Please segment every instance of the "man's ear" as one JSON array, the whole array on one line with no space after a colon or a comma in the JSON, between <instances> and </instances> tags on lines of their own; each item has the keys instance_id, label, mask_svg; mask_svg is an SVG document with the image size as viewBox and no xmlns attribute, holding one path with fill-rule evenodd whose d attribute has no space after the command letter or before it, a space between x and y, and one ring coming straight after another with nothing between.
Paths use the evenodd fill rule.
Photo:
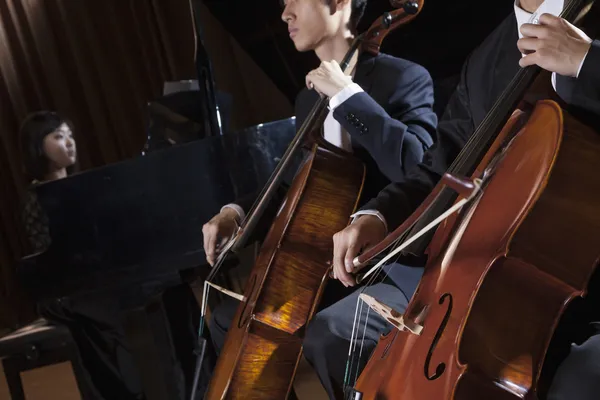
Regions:
<instances>
[{"instance_id":1,"label":"man's ear","mask_svg":"<svg viewBox=\"0 0 600 400\"><path fill-rule=\"evenodd\" d=\"M338 11L340 11L344 9L348 4L351 4L352 0L329 0L329 3L330 11L332 14Z\"/></svg>"}]
</instances>

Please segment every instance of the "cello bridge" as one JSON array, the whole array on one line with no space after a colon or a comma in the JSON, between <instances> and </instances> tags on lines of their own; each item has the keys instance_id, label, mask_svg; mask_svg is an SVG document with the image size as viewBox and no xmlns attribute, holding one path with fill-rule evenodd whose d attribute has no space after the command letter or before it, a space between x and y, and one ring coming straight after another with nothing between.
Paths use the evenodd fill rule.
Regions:
<instances>
[{"instance_id":1,"label":"cello bridge","mask_svg":"<svg viewBox=\"0 0 600 400\"><path fill-rule=\"evenodd\" d=\"M404 318L404 315L395 310L391 307L383 303L369 295L362 293L359 297L373 310L394 326L401 331L408 331L413 334L419 335L424 327L416 321L411 321Z\"/></svg>"}]
</instances>

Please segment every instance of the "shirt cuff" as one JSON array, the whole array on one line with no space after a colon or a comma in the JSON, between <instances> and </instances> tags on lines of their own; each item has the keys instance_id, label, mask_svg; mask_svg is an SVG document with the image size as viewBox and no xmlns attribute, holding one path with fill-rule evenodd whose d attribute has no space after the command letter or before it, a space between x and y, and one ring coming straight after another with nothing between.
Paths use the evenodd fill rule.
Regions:
<instances>
[{"instance_id":1,"label":"shirt cuff","mask_svg":"<svg viewBox=\"0 0 600 400\"><path fill-rule=\"evenodd\" d=\"M579 77L580 72L582 68L591 47L591 43L590 46L590 48L589 47L587 51L583 58L580 64L577 72L576 77Z\"/></svg>"},{"instance_id":2,"label":"shirt cuff","mask_svg":"<svg viewBox=\"0 0 600 400\"><path fill-rule=\"evenodd\" d=\"M359 85L355 83L351 83L345 87L330 99L329 104L329 108L332 112L340 105L347 100L352 96L357 93L363 92L363 89Z\"/></svg>"},{"instance_id":3,"label":"shirt cuff","mask_svg":"<svg viewBox=\"0 0 600 400\"><path fill-rule=\"evenodd\" d=\"M222 207L220 211L222 212L225 208L230 208L236 211L240 218L238 222L243 221L245 217L245 213L243 209L238 205L233 203L231 203Z\"/></svg>"},{"instance_id":4,"label":"shirt cuff","mask_svg":"<svg viewBox=\"0 0 600 400\"><path fill-rule=\"evenodd\" d=\"M351 215L352 220L351 223L354 223L359 216L362 215L371 215L375 216L380 219L380 220L384 225L387 234L388 228L386 220L380 212L376 210L363 210L355 213Z\"/></svg>"}]
</instances>

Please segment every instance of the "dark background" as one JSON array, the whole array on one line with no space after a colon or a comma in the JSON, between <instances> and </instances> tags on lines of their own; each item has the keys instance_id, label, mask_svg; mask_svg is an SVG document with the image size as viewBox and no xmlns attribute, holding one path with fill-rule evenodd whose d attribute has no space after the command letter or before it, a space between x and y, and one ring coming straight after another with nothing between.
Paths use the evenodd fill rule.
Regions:
<instances>
[{"instance_id":1,"label":"dark background","mask_svg":"<svg viewBox=\"0 0 600 400\"><path fill-rule=\"evenodd\" d=\"M426 67L436 82L442 83L442 79L454 77L459 71L466 56L493 28L513 10L514 1L508 0L484 1L480 0L426 0L422 12L415 20L391 33L385 40L382 47L383 52L415 61ZM318 65L316 57L311 53L297 53L288 35L287 26L280 18L282 10L278 0L205 0L204 2L213 14L233 36L291 101L303 85L306 72ZM365 30L386 11L393 10L387 0L370 0L364 16L359 25L360 33Z\"/></svg>"},{"instance_id":2,"label":"dark background","mask_svg":"<svg viewBox=\"0 0 600 400\"><path fill-rule=\"evenodd\" d=\"M32 318L33 308L21 289L15 273L20 258L27 254L20 213L23 195L30 182L24 176L18 142L19 125L28 113L42 109L58 111L74 123L81 172L140 156L148 133L148 102L161 97L164 81L197 79L194 57L195 37L189 0L69 0L0 0L0 110L0 316L0 327L14 327ZM286 24L280 18L282 10L278 0L191 0L201 13L201 27L213 70L217 89L228 94L232 103L230 127L234 130L292 116L294 97L303 86L305 73L319 65L312 53L298 54L289 38ZM410 24L391 33L383 43L382 51L418 62L430 71L436 85L436 112L441 112L466 56L513 8L514 0L483 1L479 0L427 0L421 14ZM365 31L373 21L391 8L388 1L371 0L358 30Z\"/></svg>"}]
</instances>

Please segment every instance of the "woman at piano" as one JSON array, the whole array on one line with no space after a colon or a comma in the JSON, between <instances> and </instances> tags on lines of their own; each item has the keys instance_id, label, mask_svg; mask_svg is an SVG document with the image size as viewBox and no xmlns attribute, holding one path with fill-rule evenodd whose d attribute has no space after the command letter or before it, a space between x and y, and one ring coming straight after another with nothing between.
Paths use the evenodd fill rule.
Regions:
<instances>
[{"instance_id":1,"label":"woman at piano","mask_svg":"<svg viewBox=\"0 0 600 400\"><path fill-rule=\"evenodd\" d=\"M51 301L40 302L36 307L40 316L53 323L67 326L78 348L82 363L86 372L85 381L86 390L90 394L83 397L95 400L124 399L144 399L132 357L125 342L123 330L118 317L118 306L105 299L79 298L62 298ZM29 241L31 253L43 252L50 244L51 240L46 217L37 200L34 189L37 184L62 179L75 171L77 164L77 151L72 124L58 113L50 111L40 111L31 114L25 119L20 128L21 148L25 170L31 183L25 195L22 213L24 228Z\"/></svg>"},{"instance_id":2,"label":"woman at piano","mask_svg":"<svg viewBox=\"0 0 600 400\"><path fill-rule=\"evenodd\" d=\"M21 148L26 172L31 182L31 189L39 183L63 178L72 173L76 167L77 157L76 146L70 122L62 118L57 113L46 111L30 114L21 125ZM50 243L50 237L45 216L40 208L33 190L28 190L25 195L23 214L24 227L33 253L43 252Z\"/></svg>"}]
</instances>

